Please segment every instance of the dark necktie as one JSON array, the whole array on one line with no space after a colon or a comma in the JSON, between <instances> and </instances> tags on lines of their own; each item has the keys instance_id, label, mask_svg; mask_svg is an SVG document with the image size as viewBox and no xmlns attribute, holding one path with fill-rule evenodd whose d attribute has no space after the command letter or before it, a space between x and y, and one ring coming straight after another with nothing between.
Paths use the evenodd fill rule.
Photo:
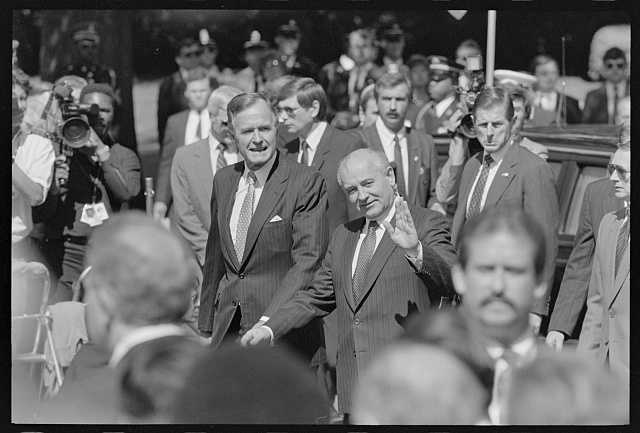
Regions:
<instances>
[{"instance_id":1,"label":"dark necktie","mask_svg":"<svg viewBox=\"0 0 640 433\"><path fill-rule=\"evenodd\" d=\"M615 122L616 117L617 113L618 97L618 91L617 86L614 85L614 99L613 112L609 122L610 124L614 124Z\"/></svg>"},{"instance_id":2,"label":"dark necktie","mask_svg":"<svg viewBox=\"0 0 640 433\"><path fill-rule=\"evenodd\" d=\"M254 205L254 195L255 189L254 184L257 179L254 172L250 171L247 177L248 187L241 209L238 222L235 247L237 257L239 262L243 262L242 261L248 229L251 221Z\"/></svg>"},{"instance_id":3,"label":"dark necktie","mask_svg":"<svg viewBox=\"0 0 640 433\"><path fill-rule=\"evenodd\" d=\"M620 229L617 241L615 261L615 276L617 276L618 270L626 249L629 241L630 225L630 209L628 206L627 211L627 217Z\"/></svg>"},{"instance_id":4,"label":"dark necktie","mask_svg":"<svg viewBox=\"0 0 640 433\"><path fill-rule=\"evenodd\" d=\"M376 230L379 225L377 221L370 221L367 233L361 245L354 274L352 281L352 287L355 304L357 305L363 288L368 268L376 247Z\"/></svg>"},{"instance_id":5,"label":"dark necktie","mask_svg":"<svg viewBox=\"0 0 640 433\"><path fill-rule=\"evenodd\" d=\"M309 165L308 156L308 145L307 143L304 139L301 143L301 149L302 153L301 160L301 164L308 166Z\"/></svg>"},{"instance_id":6,"label":"dark necktie","mask_svg":"<svg viewBox=\"0 0 640 433\"><path fill-rule=\"evenodd\" d=\"M400 141L397 133L394 137L394 159L396 166L396 181L398 188L398 192L402 197L406 198L406 189L405 185L404 176L403 164L400 146Z\"/></svg>"},{"instance_id":7,"label":"dark necktie","mask_svg":"<svg viewBox=\"0 0 640 433\"><path fill-rule=\"evenodd\" d=\"M490 165L493 159L489 153L484 156L484 162L480 176L477 182L470 201L469 207L467 213L467 219L471 218L480 212L480 208L483 194L486 183L489 173Z\"/></svg>"},{"instance_id":8,"label":"dark necktie","mask_svg":"<svg viewBox=\"0 0 640 433\"><path fill-rule=\"evenodd\" d=\"M196 132L197 138L198 140L202 138L202 128L201 113L197 112L198 118L198 124Z\"/></svg>"},{"instance_id":9,"label":"dark necktie","mask_svg":"<svg viewBox=\"0 0 640 433\"><path fill-rule=\"evenodd\" d=\"M222 143L219 143L218 148L219 153L217 158L216 171L216 172L223 168L227 165L227 162L224 156L224 153L226 149L226 145Z\"/></svg>"}]
</instances>

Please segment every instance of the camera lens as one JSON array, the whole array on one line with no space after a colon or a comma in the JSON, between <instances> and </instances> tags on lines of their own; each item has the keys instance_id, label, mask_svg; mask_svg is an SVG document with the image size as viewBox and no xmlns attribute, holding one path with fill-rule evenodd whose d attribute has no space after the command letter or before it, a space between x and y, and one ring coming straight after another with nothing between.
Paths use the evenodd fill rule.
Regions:
<instances>
[{"instance_id":1,"label":"camera lens","mask_svg":"<svg viewBox=\"0 0 640 433\"><path fill-rule=\"evenodd\" d=\"M81 118L76 117L66 120L61 127L61 134L68 146L75 148L83 147L89 139L90 133L89 125Z\"/></svg>"}]
</instances>

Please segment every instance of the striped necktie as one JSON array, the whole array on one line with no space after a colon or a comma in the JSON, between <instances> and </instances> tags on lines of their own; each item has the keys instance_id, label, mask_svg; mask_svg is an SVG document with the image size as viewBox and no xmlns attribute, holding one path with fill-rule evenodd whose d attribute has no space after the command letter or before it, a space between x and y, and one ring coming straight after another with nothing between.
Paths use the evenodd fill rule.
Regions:
<instances>
[{"instance_id":1,"label":"striped necktie","mask_svg":"<svg viewBox=\"0 0 640 433\"><path fill-rule=\"evenodd\" d=\"M376 230L379 225L377 221L371 221L369 224L367 233L361 245L358 256L356 267L352 281L352 287L355 304L359 304L359 299L363 288L369 265L375 250L376 244Z\"/></svg>"},{"instance_id":2,"label":"striped necktie","mask_svg":"<svg viewBox=\"0 0 640 433\"><path fill-rule=\"evenodd\" d=\"M620 229L618 237L616 249L615 264L615 276L617 276L619 268L621 262L627 247L629 241L630 225L630 209L631 208L627 207L627 217Z\"/></svg>"},{"instance_id":3,"label":"striped necktie","mask_svg":"<svg viewBox=\"0 0 640 433\"><path fill-rule=\"evenodd\" d=\"M219 153L217 158L216 171L216 172L223 168L227 165L227 162L224 156L224 152L226 151L226 145L222 143L219 143L218 148Z\"/></svg>"},{"instance_id":4,"label":"striped necktie","mask_svg":"<svg viewBox=\"0 0 640 433\"><path fill-rule=\"evenodd\" d=\"M301 157L301 164L308 166L309 165L308 156L308 144L304 139L301 143L302 156Z\"/></svg>"},{"instance_id":5,"label":"striped necktie","mask_svg":"<svg viewBox=\"0 0 640 433\"><path fill-rule=\"evenodd\" d=\"M480 176L476 184L476 186L473 192L467 213L467 219L471 218L480 212L481 208L480 209L483 193L489 173L491 161L493 163L493 159L489 153L484 156L484 162Z\"/></svg>"}]
</instances>

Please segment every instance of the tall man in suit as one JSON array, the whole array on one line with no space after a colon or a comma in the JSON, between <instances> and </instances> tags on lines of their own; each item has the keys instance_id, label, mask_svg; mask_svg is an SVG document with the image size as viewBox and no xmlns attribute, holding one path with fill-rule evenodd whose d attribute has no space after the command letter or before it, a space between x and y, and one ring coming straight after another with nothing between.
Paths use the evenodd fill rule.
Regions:
<instances>
[{"instance_id":1,"label":"tall man in suit","mask_svg":"<svg viewBox=\"0 0 640 433\"><path fill-rule=\"evenodd\" d=\"M493 424L503 424L505 419L506 390L513 369L529 365L541 356L554 353L543 343L538 343L536 336L530 325L529 313L547 293L546 272L546 238L540 235L542 228L535 218L517 205L485 209L465 225L458 252L459 263L453 267L452 276L456 291L462 296L462 312L472 326L479 331L488 354L495 362L495 375L492 400L489 406L489 416Z\"/></svg>"},{"instance_id":2,"label":"tall man in suit","mask_svg":"<svg viewBox=\"0 0 640 433\"><path fill-rule=\"evenodd\" d=\"M588 93L585 100L585 104L582 116L582 123L614 124L615 122L617 107L617 102L624 97L630 95L630 88L627 76L628 65L625 53L617 47L608 50L603 57L603 69L601 74L605 81L601 87Z\"/></svg>"},{"instance_id":3,"label":"tall man in suit","mask_svg":"<svg viewBox=\"0 0 640 433\"><path fill-rule=\"evenodd\" d=\"M213 178L216 172L227 165L234 164L239 161L241 157L228 129L227 104L235 96L242 92L232 86L223 85L212 92L207 105L211 123L211 135L189 146L182 146L176 150L171 169L171 187L176 217L176 223L180 232L190 245L195 254L200 266L204 267L205 250L211 222L210 205L213 182Z\"/></svg>"},{"instance_id":4,"label":"tall man in suit","mask_svg":"<svg viewBox=\"0 0 640 433\"><path fill-rule=\"evenodd\" d=\"M455 261L455 252L451 244L444 217L436 212L409 204L395 193L395 174L383 152L371 149L359 149L348 155L338 167L339 181L350 201L356 205L362 217L341 226L336 230L324 260L313 281L305 290L301 290L261 327L256 327L244 336L241 342L245 346L266 344L293 329L297 329L317 317L322 317L337 309L339 336L337 366L337 378L339 413L351 413L351 394L355 388L359 374L383 348L403 332L402 323L409 314L416 311L424 312L434 305L430 299L453 295L450 269Z\"/></svg>"},{"instance_id":5,"label":"tall man in suit","mask_svg":"<svg viewBox=\"0 0 640 433\"><path fill-rule=\"evenodd\" d=\"M484 89L478 96L474 105L473 117L478 139L484 150L467 161L462 172L460 180L458 206L455 213L452 225L452 237L455 247L459 246L463 226L484 208L511 204L520 206L537 220L542 228L541 234L545 237L547 249L546 254L546 274L547 288L552 287L557 251L557 231L559 220L559 210L555 174L547 163L522 146L514 145L514 130L516 119L514 115L514 106L508 92L500 87ZM531 319L535 329L538 330L543 316L547 314L548 295L538 298L531 312Z\"/></svg>"},{"instance_id":6,"label":"tall man in suit","mask_svg":"<svg viewBox=\"0 0 640 433\"><path fill-rule=\"evenodd\" d=\"M599 363L609 367L629 384L630 376L630 242L630 185L631 146L629 142L620 146L609 165L610 180L614 183L616 197L627 201L628 206L607 214L603 217L599 231L587 300L587 310L578 344L578 353L595 360Z\"/></svg>"},{"instance_id":7,"label":"tall man in suit","mask_svg":"<svg viewBox=\"0 0 640 433\"><path fill-rule=\"evenodd\" d=\"M317 170L294 162L280 154L276 148L278 115L262 94L244 93L232 98L227 107L230 132L244 160L217 172L214 177L211 204L211 226L205 254L204 279L202 290L198 327L203 335L212 335L211 345L216 349L225 338L232 340L243 334L258 322L267 320L298 291L307 287L320 265L328 244L327 203L325 181ZM325 362L321 321L317 320L296 332L288 333L287 342L314 366Z\"/></svg>"},{"instance_id":8,"label":"tall man in suit","mask_svg":"<svg viewBox=\"0 0 640 433\"><path fill-rule=\"evenodd\" d=\"M431 207L436 201L435 188L438 170L437 154L432 136L416 130L405 124L405 118L412 93L412 85L410 79L399 73L386 73L375 83L375 96L378 107L379 116L373 125L363 128L361 132L367 144L370 148L383 151L394 167L398 192L409 204L425 207Z\"/></svg>"},{"instance_id":9,"label":"tall man in suit","mask_svg":"<svg viewBox=\"0 0 640 433\"><path fill-rule=\"evenodd\" d=\"M161 150L155 189L155 202L153 206L153 214L156 219L164 218L172 204L172 196L170 180L170 175L173 158L177 149L185 145L189 145L208 136L210 131L211 123L207 106L208 101L211 91L210 79L207 70L202 67L197 67L186 73L186 89L184 94L188 101L189 108L171 116L168 121L164 136L164 140ZM171 215L173 220L176 215Z\"/></svg>"}]
</instances>

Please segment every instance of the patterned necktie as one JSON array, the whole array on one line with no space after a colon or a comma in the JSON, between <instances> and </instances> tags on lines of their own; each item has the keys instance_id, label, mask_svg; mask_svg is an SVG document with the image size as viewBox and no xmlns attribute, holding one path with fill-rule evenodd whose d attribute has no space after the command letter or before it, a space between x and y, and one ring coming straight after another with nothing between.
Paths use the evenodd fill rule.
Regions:
<instances>
[{"instance_id":1,"label":"patterned necktie","mask_svg":"<svg viewBox=\"0 0 640 433\"><path fill-rule=\"evenodd\" d=\"M247 177L248 187L241 209L238 222L235 247L237 257L239 262L243 262L242 261L248 229L251 221L254 207L254 193L255 189L254 184L257 179L254 172L250 171Z\"/></svg>"},{"instance_id":2,"label":"patterned necktie","mask_svg":"<svg viewBox=\"0 0 640 433\"><path fill-rule=\"evenodd\" d=\"M400 146L400 141L397 133L394 137L394 159L396 166L396 181L398 188L398 192L402 197L406 198L406 190L405 186L403 165Z\"/></svg>"},{"instance_id":3,"label":"patterned necktie","mask_svg":"<svg viewBox=\"0 0 640 433\"><path fill-rule=\"evenodd\" d=\"M485 165L483 164L481 173L474 190L471 199L467 213L467 219L471 218L480 212L480 208L483 194L486 183L489 173L490 165L493 160L490 154L486 154L484 158Z\"/></svg>"},{"instance_id":4,"label":"patterned necktie","mask_svg":"<svg viewBox=\"0 0 640 433\"><path fill-rule=\"evenodd\" d=\"M376 245L376 230L379 226L378 222L374 221L370 221L367 233L361 245L354 274L352 281L352 287L355 304L359 304L359 298L362 291L367 273L368 267L374 253Z\"/></svg>"},{"instance_id":5,"label":"patterned necktie","mask_svg":"<svg viewBox=\"0 0 640 433\"><path fill-rule=\"evenodd\" d=\"M220 170L226 166L227 162L224 156L224 152L226 151L226 145L222 143L219 143L218 148L219 153L217 158L216 171L216 172Z\"/></svg>"},{"instance_id":6,"label":"patterned necktie","mask_svg":"<svg viewBox=\"0 0 640 433\"><path fill-rule=\"evenodd\" d=\"M630 209L628 206L626 213L627 213L627 217L620 229L617 241L615 261L615 276L617 276L618 270L626 249L629 241L630 225Z\"/></svg>"},{"instance_id":7,"label":"patterned necktie","mask_svg":"<svg viewBox=\"0 0 640 433\"><path fill-rule=\"evenodd\" d=\"M308 166L309 165L308 156L308 145L307 143L304 139L301 143L302 156L301 157L301 164Z\"/></svg>"}]
</instances>

